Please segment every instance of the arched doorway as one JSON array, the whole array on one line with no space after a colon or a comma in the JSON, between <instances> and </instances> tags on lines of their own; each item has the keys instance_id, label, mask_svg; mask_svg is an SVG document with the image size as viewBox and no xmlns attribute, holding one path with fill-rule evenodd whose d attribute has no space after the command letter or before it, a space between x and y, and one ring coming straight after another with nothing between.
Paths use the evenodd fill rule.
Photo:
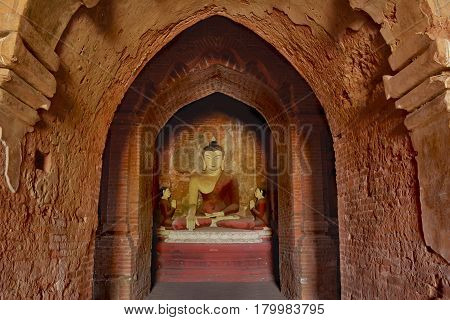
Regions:
<instances>
[{"instance_id":1,"label":"arched doorway","mask_svg":"<svg viewBox=\"0 0 450 320\"><path fill-rule=\"evenodd\" d=\"M308 85L298 74L272 47L248 30L223 17L212 17L195 25L176 38L148 63L124 98L111 127L108 145L105 151L99 221L96 244L96 297L117 297L128 296L145 298L150 290L151 280L151 237L155 223L151 221L156 204L154 197L155 183L147 176L155 170L154 156L156 148L154 138L174 114L182 107L217 92L225 94L258 110L274 133L273 137L277 148L277 191L271 195L277 206L277 230L279 249L277 257L280 267L280 289L287 298L335 298L339 296L338 249L335 183L332 167L333 163L331 138L323 110Z\"/></svg>"}]
</instances>

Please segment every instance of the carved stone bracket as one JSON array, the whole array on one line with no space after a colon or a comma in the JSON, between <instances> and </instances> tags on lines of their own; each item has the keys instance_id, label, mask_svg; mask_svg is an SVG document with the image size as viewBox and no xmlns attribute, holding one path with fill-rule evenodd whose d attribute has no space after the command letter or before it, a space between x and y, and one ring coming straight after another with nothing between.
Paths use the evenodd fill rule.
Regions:
<instances>
[{"instance_id":1,"label":"carved stone bracket","mask_svg":"<svg viewBox=\"0 0 450 320\"><path fill-rule=\"evenodd\" d=\"M350 0L351 7L367 12L381 27L381 33L392 51L389 61L392 70L398 73L392 76L388 75L383 78L385 87L386 97L398 99L395 107L411 112L404 122L410 133L413 146L417 153L417 159L423 234L426 245L450 262L450 208L449 204L450 180L450 159L449 154L450 130L450 45L448 30L444 27L437 31L430 28L435 20L442 26L449 25L450 3L445 0L375 0L371 1L361 0ZM395 12L395 19L390 19Z\"/></svg>"},{"instance_id":2,"label":"carved stone bracket","mask_svg":"<svg viewBox=\"0 0 450 320\"><path fill-rule=\"evenodd\" d=\"M28 4L28 0L21 0L19 5L8 6L9 2L2 3L0 10L0 140L4 147L6 156L5 177L8 187L13 193L18 190L20 178L20 169L22 161L22 148L21 143L26 133L33 131L34 125L40 120L37 110L41 109L48 110L50 106L50 99L56 92L56 80L53 74L59 67L59 58L55 52L54 47L46 41L25 15L24 11ZM84 0L77 5L83 4L88 7L94 7L100 0ZM69 16L66 25L70 18Z\"/></svg>"},{"instance_id":3,"label":"carved stone bracket","mask_svg":"<svg viewBox=\"0 0 450 320\"><path fill-rule=\"evenodd\" d=\"M26 47L22 37L18 32L9 32L0 40L0 139L5 148L6 157L5 176L8 187L13 192L17 191L19 185L22 157L21 142L26 133L32 131L35 124L40 120L37 110L41 108L48 110L50 103L48 98L52 97L56 89L56 80L48 68L55 69L60 61L49 58L45 58L45 65ZM31 48L46 48L42 43L38 46L31 40L27 45ZM0 26L3 26L3 19ZM11 21L7 20L5 24Z\"/></svg>"},{"instance_id":4,"label":"carved stone bracket","mask_svg":"<svg viewBox=\"0 0 450 320\"><path fill-rule=\"evenodd\" d=\"M449 153L450 131L450 40L441 38L434 40L426 50L407 66L394 76L388 76L384 78L387 97L401 98L395 102L397 108L406 110L411 113L406 117L405 124L410 132L413 147L417 152L418 176L420 188L420 197L423 231L426 244L450 262L450 195L450 160Z\"/></svg>"}]
</instances>

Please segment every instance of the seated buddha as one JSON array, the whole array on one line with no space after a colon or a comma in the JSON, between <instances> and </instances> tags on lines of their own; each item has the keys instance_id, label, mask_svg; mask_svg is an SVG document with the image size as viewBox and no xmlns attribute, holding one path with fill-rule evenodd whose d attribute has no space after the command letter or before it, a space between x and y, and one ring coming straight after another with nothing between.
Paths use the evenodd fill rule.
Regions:
<instances>
[{"instance_id":1,"label":"seated buddha","mask_svg":"<svg viewBox=\"0 0 450 320\"><path fill-rule=\"evenodd\" d=\"M224 149L213 139L202 151L203 171L192 175L189 182L188 201L189 208L185 217L181 217L174 220L172 225L173 229L178 230L187 229L192 231L197 227L219 227L243 229L252 229L254 225L254 220L239 216L239 185L237 180L232 174L224 172ZM202 199L202 205L198 207L199 195Z\"/></svg>"}]
</instances>

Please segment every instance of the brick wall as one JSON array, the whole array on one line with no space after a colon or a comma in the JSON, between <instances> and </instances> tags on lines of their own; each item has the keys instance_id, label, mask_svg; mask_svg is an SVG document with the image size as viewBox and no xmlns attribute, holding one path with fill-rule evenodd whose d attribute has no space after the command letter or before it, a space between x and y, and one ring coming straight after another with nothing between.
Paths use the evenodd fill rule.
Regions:
<instances>
[{"instance_id":1,"label":"brick wall","mask_svg":"<svg viewBox=\"0 0 450 320\"><path fill-rule=\"evenodd\" d=\"M345 131L335 142L339 211L341 269L342 278L341 282L344 299L433 299L448 298L448 284L444 275L447 271L442 259L425 246L421 232L419 192L414 154L406 129L403 125L403 113L398 111L391 111L375 122L367 118L352 125L352 130ZM385 107L389 110L394 110L393 106Z\"/></svg>"}]
</instances>

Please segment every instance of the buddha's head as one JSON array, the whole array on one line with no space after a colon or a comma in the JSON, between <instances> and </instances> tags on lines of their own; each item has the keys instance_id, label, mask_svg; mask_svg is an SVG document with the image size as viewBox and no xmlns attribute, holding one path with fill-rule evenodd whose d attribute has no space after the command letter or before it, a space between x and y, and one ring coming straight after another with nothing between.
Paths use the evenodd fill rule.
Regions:
<instances>
[{"instance_id":1,"label":"buddha's head","mask_svg":"<svg viewBox=\"0 0 450 320\"><path fill-rule=\"evenodd\" d=\"M214 138L206 147L204 147L202 152L203 166L204 171L211 174L220 173L224 168L224 149L219 145Z\"/></svg>"}]
</instances>

